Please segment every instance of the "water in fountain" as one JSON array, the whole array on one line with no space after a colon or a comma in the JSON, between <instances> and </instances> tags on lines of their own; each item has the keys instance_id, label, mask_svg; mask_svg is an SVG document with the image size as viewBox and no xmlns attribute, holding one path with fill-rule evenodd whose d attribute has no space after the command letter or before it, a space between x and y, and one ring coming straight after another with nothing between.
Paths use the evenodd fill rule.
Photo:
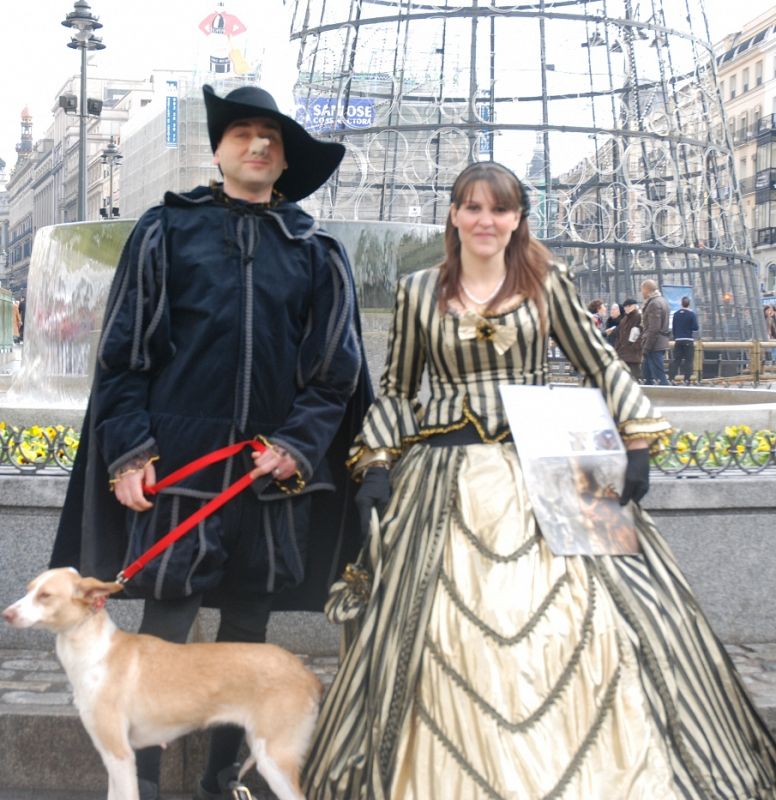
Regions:
<instances>
[{"instance_id":1,"label":"water in fountain","mask_svg":"<svg viewBox=\"0 0 776 800\"><path fill-rule=\"evenodd\" d=\"M43 228L36 233L28 278L24 344L20 367L2 403L5 407L66 408L83 408L87 399L97 337L112 277L123 245L132 227L133 221L74 223Z\"/></svg>"},{"instance_id":2,"label":"water in fountain","mask_svg":"<svg viewBox=\"0 0 776 800\"><path fill-rule=\"evenodd\" d=\"M386 222L343 221L327 220L323 222L324 228L339 239L345 247L351 260L361 309L390 309L393 305L397 278L402 274L436 265L443 259L443 228L437 225Z\"/></svg>"}]
</instances>

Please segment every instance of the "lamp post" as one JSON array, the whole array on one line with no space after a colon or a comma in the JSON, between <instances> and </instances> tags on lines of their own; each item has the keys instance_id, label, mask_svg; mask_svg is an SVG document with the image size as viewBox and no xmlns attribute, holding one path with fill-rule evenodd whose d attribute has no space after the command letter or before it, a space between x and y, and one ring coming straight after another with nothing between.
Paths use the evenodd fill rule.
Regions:
<instances>
[{"instance_id":1,"label":"lamp post","mask_svg":"<svg viewBox=\"0 0 776 800\"><path fill-rule=\"evenodd\" d=\"M107 218L112 220L114 207L113 200L113 187L114 165L118 165L122 162L123 157L114 141L114 137L111 136L110 144L102 151L101 159L101 163L109 165L109 205Z\"/></svg>"},{"instance_id":2,"label":"lamp post","mask_svg":"<svg viewBox=\"0 0 776 800\"><path fill-rule=\"evenodd\" d=\"M79 122L79 163L78 186L78 221L84 221L86 217L87 158L86 149L87 139L86 135L87 105L87 51L104 49L101 39L93 35L94 31L103 27L96 16L91 13L90 5L84 0L75 0L74 11L70 12L61 24L74 30L74 34L67 47L81 50Z\"/></svg>"}]
</instances>

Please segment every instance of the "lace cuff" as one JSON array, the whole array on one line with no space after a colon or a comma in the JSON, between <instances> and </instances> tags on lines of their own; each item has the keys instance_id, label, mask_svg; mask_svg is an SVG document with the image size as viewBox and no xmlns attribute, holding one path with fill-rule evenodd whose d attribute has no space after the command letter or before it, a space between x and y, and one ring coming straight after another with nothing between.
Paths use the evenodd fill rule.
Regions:
<instances>
[{"instance_id":1,"label":"lace cuff","mask_svg":"<svg viewBox=\"0 0 776 800\"><path fill-rule=\"evenodd\" d=\"M125 475L143 471L147 465L159 460L159 455L154 448L140 451L133 454L126 460L113 468L109 482L110 489L113 490L117 482L121 480Z\"/></svg>"},{"instance_id":2,"label":"lace cuff","mask_svg":"<svg viewBox=\"0 0 776 800\"><path fill-rule=\"evenodd\" d=\"M357 482L361 482L367 469L374 467L378 467L386 469L390 469L399 454L387 448L381 448L373 450L362 446L348 461L347 465L350 469L352 478Z\"/></svg>"}]
</instances>

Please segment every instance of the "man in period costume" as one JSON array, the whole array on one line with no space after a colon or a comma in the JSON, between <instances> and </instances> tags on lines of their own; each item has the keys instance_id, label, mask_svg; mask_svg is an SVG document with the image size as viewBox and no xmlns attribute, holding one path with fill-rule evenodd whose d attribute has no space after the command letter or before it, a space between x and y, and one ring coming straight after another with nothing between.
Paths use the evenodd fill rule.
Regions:
<instances>
[{"instance_id":1,"label":"man in period costume","mask_svg":"<svg viewBox=\"0 0 776 800\"><path fill-rule=\"evenodd\" d=\"M200 605L220 608L219 641L263 641L271 608L321 609L328 586L357 546L358 523L344 466L347 449L372 398L360 335L352 274L344 248L295 203L320 187L339 165L345 147L316 140L292 119L279 112L271 94L246 85L221 98L207 85L204 90L210 141L224 183L166 195L163 203L142 215L124 248L109 297L99 348L96 376L52 559L52 566L75 565L85 574L108 580L172 528L253 467L256 482L143 569L127 584L127 596L146 598L141 631L184 642ZM242 730L218 727L213 733L208 764L195 799L228 798ZM252 461L247 455L234 456L148 499L142 489L201 455L259 434L272 446ZM138 776L143 800L159 798L159 749L138 752Z\"/></svg>"}]
</instances>

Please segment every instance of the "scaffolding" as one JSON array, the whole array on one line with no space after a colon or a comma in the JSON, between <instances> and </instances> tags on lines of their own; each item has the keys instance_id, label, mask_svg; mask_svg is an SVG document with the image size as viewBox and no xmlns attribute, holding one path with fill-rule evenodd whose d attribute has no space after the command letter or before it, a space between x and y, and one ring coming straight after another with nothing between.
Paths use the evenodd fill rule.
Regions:
<instances>
[{"instance_id":1,"label":"scaffolding","mask_svg":"<svg viewBox=\"0 0 776 800\"><path fill-rule=\"evenodd\" d=\"M622 302L648 277L691 295L708 340L764 338L757 272L734 166L732 142L716 80L716 62L702 0L544 0L525 3L485 0L292 0L292 40L298 47L297 117L314 135L347 143L347 155L339 172L306 205L321 218L441 223L446 217L452 180L468 162L494 159L512 168L530 190L533 231L576 273L582 295Z\"/></svg>"}]
</instances>

